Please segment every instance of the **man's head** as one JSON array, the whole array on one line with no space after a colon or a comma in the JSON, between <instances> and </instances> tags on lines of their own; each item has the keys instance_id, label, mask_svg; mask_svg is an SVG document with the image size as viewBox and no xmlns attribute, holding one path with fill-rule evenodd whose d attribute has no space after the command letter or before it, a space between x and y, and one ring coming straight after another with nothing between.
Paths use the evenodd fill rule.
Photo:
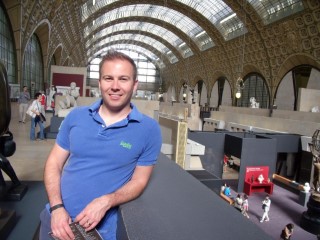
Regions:
<instances>
[{"instance_id":1,"label":"man's head","mask_svg":"<svg viewBox=\"0 0 320 240\"><path fill-rule=\"evenodd\" d=\"M136 90L138 85L137 76L137 70L136 66L134 62L131 58L124 54L116 51L112 51L105 55L102 60L100 64L100 73L99 86L100 88L104 106L109 110L115 112L119 112L125 109L129 108L132 95Z\"/></svg>"},{"instance_id":2,"label":"man's head","mask_svg":"<svg viewBox=\"0 0 320 240\"><path fill-rule=\"evenodd\" d=\"M28 87L27 86L23 86L23 90L25 93L28 89Z\"/></svg>"},{"instance_id":3,"label":"man's head","mask_svg":"<svg viewBox=\"0 0 320 240\"><path fill-rule=\"evenodd\" d=\"M127 55L121 52L116 51L112 50L111 50L104 56L103 56L102 60L99 65L99 70L100 80L101 78L101 73L102 65L107 61L120 60L127 61L132 65L133 69L133 79L136 80L137 78L137 68L135 62Z\"/></svg>"}]
</instances>

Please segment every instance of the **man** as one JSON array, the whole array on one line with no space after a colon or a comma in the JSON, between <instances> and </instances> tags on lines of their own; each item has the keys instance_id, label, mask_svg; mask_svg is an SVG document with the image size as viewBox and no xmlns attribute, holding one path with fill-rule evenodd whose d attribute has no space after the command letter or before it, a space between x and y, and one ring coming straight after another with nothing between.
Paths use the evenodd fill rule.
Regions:
<instances>
[{"instance_id":1,"label":"man","mask_svg":"<svg viewBox=\"0 0 320 240\"><path fill-rule=\"evenodd\" d=\"M124 54L112 51L103 58L100 64L100 73L99 86L103 98L89 107L77 107L67 115L62 124L55 144L49 156L45 166L44 179L49 200L49 204L41 214L41 222L40 239L46 239L45 235L51 230L58 239L75 239L69 225L72 221L77 222L84 227L86 231L96 228L104 239L116 239L117 211L117 206L136 198L142 193L148 182L161 147L162 140L159 126L156 121L140 113L130 101L133 93L137 88L137 70L133 60Z\"/></svg>"},{"instance_id":2,"label":"man","mask_svg":"<svg viewBox=\"0 0 320 240\"><path fill-rule=\"evenodd\" d=\"M18 99L19 109L19 120L20 124L21 122L25 123L27 108L28 110L28 103L30 99L30 94L29 94L27 86L23 86L23 90L22 93L21 91Z\"/></svg>"}]
</instances>

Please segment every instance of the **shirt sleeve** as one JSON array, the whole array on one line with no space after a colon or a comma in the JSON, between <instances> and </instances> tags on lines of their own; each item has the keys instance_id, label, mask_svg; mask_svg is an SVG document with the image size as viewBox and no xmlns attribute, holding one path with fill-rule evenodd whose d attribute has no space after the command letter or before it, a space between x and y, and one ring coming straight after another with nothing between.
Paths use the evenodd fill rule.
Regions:
<instances>
[{"instance_id":1,"label":"shirt sleeve","mask_svg":"<svg viewBox=\"0 0 320 240\"><path fill-rule=\"evenodd\" d=\"M158 123L154 120L152 120L152 124L150 125L150 129L144 132L147 134L145 138L145 147L143 152L139 158L138 162L137 163L138 166L150 166L155 164L158 158L161 149L162 141L161 131Z\"/></svg>"},{"instance_id":2,"label":"shirt sleeve","mask_svg":"<svg viewBox=\"0 0 320 240\"><path fill-rule=\"evenodd\" d=\"M69 139L70 131L70 124L71 112L70 112L61 123L60 128L59 126L59 131L56 140L56 142L59 146L68 151L70 151L70 143Z\"/></svg>"}]
</instances>

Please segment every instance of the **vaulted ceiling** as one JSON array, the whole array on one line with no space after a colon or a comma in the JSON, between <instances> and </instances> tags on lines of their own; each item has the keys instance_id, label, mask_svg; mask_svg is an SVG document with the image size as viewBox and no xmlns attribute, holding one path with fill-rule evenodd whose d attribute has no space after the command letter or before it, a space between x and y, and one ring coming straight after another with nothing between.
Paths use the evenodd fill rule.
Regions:
<instances>
[{"instance_id":1,"label":"vaulted ceiling","mask_svg":"<svg viewBox=\"0 0 320 240\"><path fill-rule=\"evenodd\" d=\"M46 12L50 18L51 26L50 42L51 46L62 43L69 57L75 65L86 66L95 57L103 54L109 49L130 49L144 54L160 68L183 60L217 46L223 46L225 41L229 41L251 31L255 31L262 25L269 24L303 9L302 0L169 0L86 0L46 1L42 0L40 4L40 11ZM29 15L31 19L23 23L29 24L33 17L35 22L37 16ZM23 1L26 6L34 1ZM26 41L29 36L25 36Z\"/></svg>"}]
</instances>

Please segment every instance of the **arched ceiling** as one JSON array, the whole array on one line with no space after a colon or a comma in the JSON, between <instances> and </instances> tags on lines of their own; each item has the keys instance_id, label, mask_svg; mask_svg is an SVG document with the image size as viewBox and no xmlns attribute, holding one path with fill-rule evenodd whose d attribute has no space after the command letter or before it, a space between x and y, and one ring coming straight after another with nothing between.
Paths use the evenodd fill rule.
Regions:
<instances>
[{"instance_id":1,"label":"arched ceiling","mask_svg":"<svg viewBox=\"0 0 320 240\"><path fill-rule=\"evenodd\" d=\"M169 64L173 64L194 55L199 55L201 52L219 45L223 45L223 42L239 37L251 30L247 21L252 21L249 15L254 18L258 16L259 24L269 24L294 13L303 10L302 0L241 0L237 1L227 0L126 0L79 0L77 1L56 1L56 12L50 14L53 18L52 36L55 41L62 41L64 46L68 49L69 57L80 65L86 66L94 57L105 54L108 49L133 49L144 54L160 68ZM66 31L66 39L54 39L55 32Z\"/></svg>"}]
</instances>

